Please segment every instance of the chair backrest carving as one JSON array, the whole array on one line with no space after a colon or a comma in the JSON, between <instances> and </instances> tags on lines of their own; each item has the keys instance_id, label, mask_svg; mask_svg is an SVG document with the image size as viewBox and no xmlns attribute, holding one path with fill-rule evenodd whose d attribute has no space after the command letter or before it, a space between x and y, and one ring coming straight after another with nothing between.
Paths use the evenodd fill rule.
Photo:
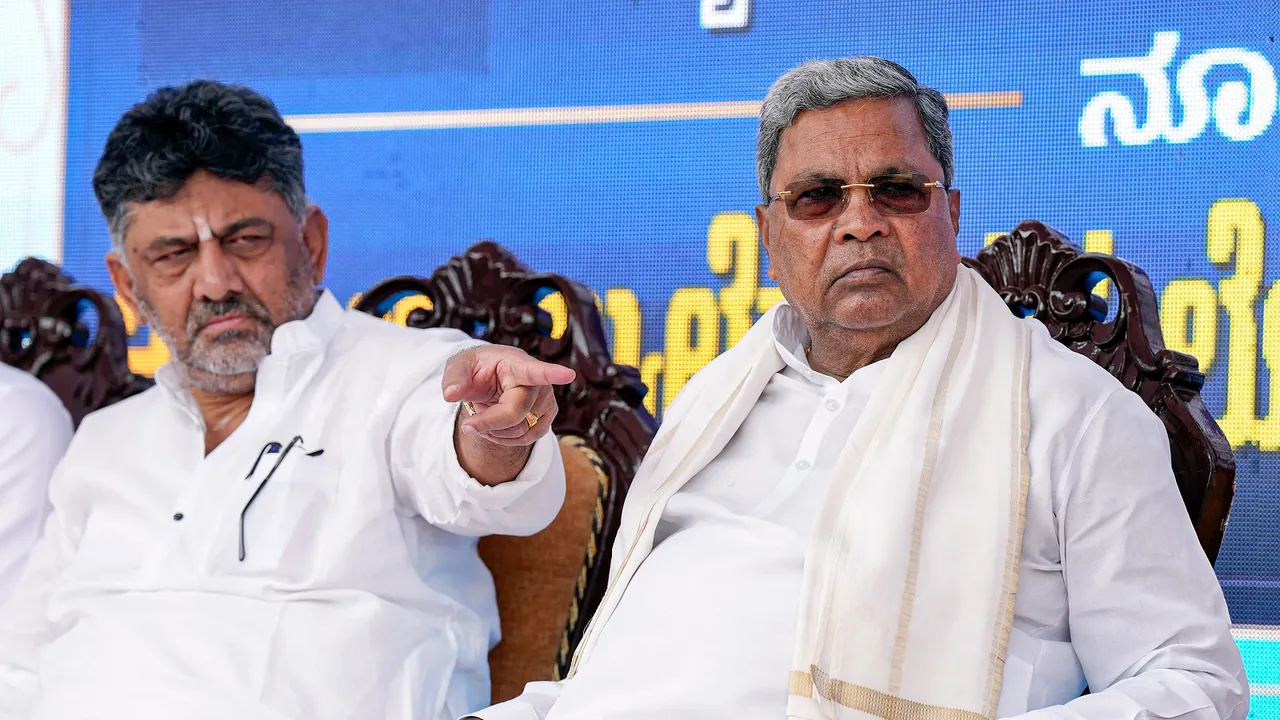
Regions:
<instances>
[{"instance_id":1,"label":"chair backrest carving","mask_svg":"<svg viewBox=\"0 0 1280 720\"><path fill-rule=\"evenodd\" d=\"M142 391L151 385L151 380L130 373L127 354L127 336L122 315L114 300L90 288L78 285L55 265L36 258L26 258L11 272L0 277L0 362L28 371L51 387L63 401L77 426L86 414ZM96 314L96 323L85 314L90 309Z\"/></svg>"},{"instance_id":2,"label":"chair backrest carving","mask_svg":"<svg viewBox=\"0 0 1280 720\"><path fill-rule=\"evenodd\" d=\"M1053 228L1036 221L1025 221L1008 234L1000 236L973 258L964 258L964 263L979 272L998 292L1016 314L1038 318L1054 338L1103 367L1128 388L1142 397L1164 424L1170 440L1174 475L1204 550L1211 561L1217 558L1234 492L1235 462L1229 443L1199 395L1205 379L1194 357L1164 347L1155 292L1146 273L1131 263L1109 255L1087 253ZM1091 292L1096 282L1105 278L1113 282L1118 300L1114 316L1109 320L1106 301Z\"/></svg>"},{"instance_id":3,"label":"chair backrest carving","mask_svg":"<svg viewBox=\"0 0 1280 720\"><path fill-rule=\"evenodd\" d=\"M585 564L567 634L559 653L560 673L566 672L572 654L604 592L608 577L609 555L620 521L623 499L656 430L656 422L642 405L646 390L636 369L613 363L593 294L579 283L554 274L534 274L506 249L486 240L450 260L427 278L403 276L386 280L362 295L355 309L384 317L395 302L409 295L426 295L432 307L418 308L407 314L406 325L421 328L444 327L459 329L489 342L519 347L537 358L574 368L578 377L571 383L556 389L559 412L552 427L557 435L579 437L601 462L609 483L602 484L592 541ZM567 307L567 324L561 336L552 337L550 315L537 305L548 293L560 292Z\"/></svg>"}]
</instances>

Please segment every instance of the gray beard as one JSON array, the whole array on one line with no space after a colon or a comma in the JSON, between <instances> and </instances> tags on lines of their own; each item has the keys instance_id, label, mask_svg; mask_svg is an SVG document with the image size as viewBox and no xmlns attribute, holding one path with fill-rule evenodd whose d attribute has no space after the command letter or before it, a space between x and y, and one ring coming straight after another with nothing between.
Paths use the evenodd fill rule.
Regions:
<instances>
[{"instance_id":1,"label":"gray beard","mask_svg":"<svg viewBox=\"0 0 1280 720\"><path fill-rule=\"evenodd\" d=\"M197 338L203 323L197 316L202 313L199 307L188 312L185 351L180 351L174 335L159 322L159 316L145 298L138 296L140 310L149 327L160 336L170 351L173 361L186 371L187 381L192 388L210 394L244 394L253 390L258 368L270 351L271 341L276 328L262 303L252 296L239 298L239 304L246 307L265 324L255 329L241 329L226 331L210 339ZM313 265L305 259L290 275L288 284L289 302L286 322L305 319L313 310L318 294L311 281Z\"/></svg>"}]
</instances>

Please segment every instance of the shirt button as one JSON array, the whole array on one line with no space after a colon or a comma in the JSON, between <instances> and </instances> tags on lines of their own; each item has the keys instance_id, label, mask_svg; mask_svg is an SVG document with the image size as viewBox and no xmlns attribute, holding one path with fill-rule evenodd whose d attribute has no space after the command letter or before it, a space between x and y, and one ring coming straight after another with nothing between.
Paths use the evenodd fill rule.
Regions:
<instances>
[{"instance_id":1,"label":"shirt button","mask_svg":"<svg viewBox=\"0 0 1280 720\"><path fill-rule=\"evenodd\" d=\"M799 460L795 465L795 469L802 471L807 470L810 466L809 462L805 460Z\"/></svg>"},{"instance_id":2,"label":"shirt button","mask_svg":"<svg viewBox=\"0 0 1280 720\"><path fill-rule=\"evenodd\" d=\"M825 408L829 411L836 412L839 408L839 403L833 399L829 399L824 404Z\"/></svg>"},{"instance_id":3,"label":"shirt button","mask_svg":"<svg viewBox=\"0 0 1280 720\"><path fill-rule=\"evenodd\" d=\"M184 514L180 512L173 514L173 520L176 521L180 521L184 518Z\"/></svg>"}]
</instances>

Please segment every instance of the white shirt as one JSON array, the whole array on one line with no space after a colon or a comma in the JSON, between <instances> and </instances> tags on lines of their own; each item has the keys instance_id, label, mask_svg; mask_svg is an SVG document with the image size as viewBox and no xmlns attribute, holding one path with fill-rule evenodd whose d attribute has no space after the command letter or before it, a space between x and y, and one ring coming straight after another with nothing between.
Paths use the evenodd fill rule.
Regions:
<instances>
[{"instance_id":1,"label":"white shirt","mask_svg":"<svg viewBox=\"0 0 1280 720\"><path fill-rule=\"evenodd\" d=\"M257 374L253 406L240 428L206 457L203 421L176 365L160 369L155 388L86 417L51 485L53 513L16 595L0 613L0 719L85 720L100 718L218 720L418 720L456 717L488 702L487 654L499 637L492 578L477 555L475 536L491 533L532 534L550 523L564 499L563 465L553 435L540 439L519 478L497 487L482 486L461 470L452 439L456 408L442 399L441 376L445 359L475 343L457 330L410 330L342 307L326 291L308 319L281 325ZM290 453L266 453L250 479L246 477L267 442L289 443L295 435L304 438ZM245 559L239 559L240 515L245 507ZM280 466L250 505L251 495L278 460Z\"/></svg>"},{"instance_id":2,"label":"white shirt","mask_svg":"<svg viewBox=\"0 0 1280 720\"><path fill-rule=\"evenodd\" d=\"M1171 473L1168 442L1160 420L1140 400L1100 368L1054 341L1038 323L1032 340L1030 484L1014 622L997 715L1048 718L1242 718L1247 713L1247 687L1221 590L1194 533ZM811 370L803 356L808 334L792 309L783 307L774 322L775 342L787 366L774 376L726 448L671 498L661 517L653 549L637 571L589 658L566 683L531 683L521 698L478 714L486 720L664 720L672 719L777 720L785 714L807 540L838 454L868 400L886 361L864 367L842 382ZM679 398L667 413L681 413ZM1087 681L1094 694L1080 698Z\"/></svg>"},{"instance_id":3,"label":"white shirt","mask_svg":"<svg viewBox=\"0 0 1280 720\"><path fill-rule=\"evenodd\" d=\"M36 542L48 511L48 483L53 470L65 451L73 433L71 417L58 397L43 383L24 371L0 363L0 605L9 598Z\"/></svg>"}]
</instances>

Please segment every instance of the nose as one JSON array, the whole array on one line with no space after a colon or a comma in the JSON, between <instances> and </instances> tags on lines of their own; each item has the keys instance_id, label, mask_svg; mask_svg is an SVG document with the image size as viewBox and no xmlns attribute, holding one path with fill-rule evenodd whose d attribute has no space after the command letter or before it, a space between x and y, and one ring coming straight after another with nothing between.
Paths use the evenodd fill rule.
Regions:
<instances>
[{"instance_id":1,"label":"nose","mask_svg":"<svg viewBox=\"0 0 1280 720\"><path fill-rule=\"evenodd\" d=\"M244 285L233 258L223 251L219 242L215 239L202 239L199 243L197 260L195 267L197 276L193 285L194 298L215 301L222 300L229 296L243 293Z\"/></svg>"},{"instance_id":2,"label":"nose","mask_svg":"<svg viewBox=\"0 0 1280 720\"><path fill-rule=\"evenodd\" d=\"M849 188L848 201L844 209L836 219L832 229L832 238L839 242L866 242L876 238L886 236L892 231L884 215L872 204L868 190L861 187Z\"/></svg>"}]
</instances>

